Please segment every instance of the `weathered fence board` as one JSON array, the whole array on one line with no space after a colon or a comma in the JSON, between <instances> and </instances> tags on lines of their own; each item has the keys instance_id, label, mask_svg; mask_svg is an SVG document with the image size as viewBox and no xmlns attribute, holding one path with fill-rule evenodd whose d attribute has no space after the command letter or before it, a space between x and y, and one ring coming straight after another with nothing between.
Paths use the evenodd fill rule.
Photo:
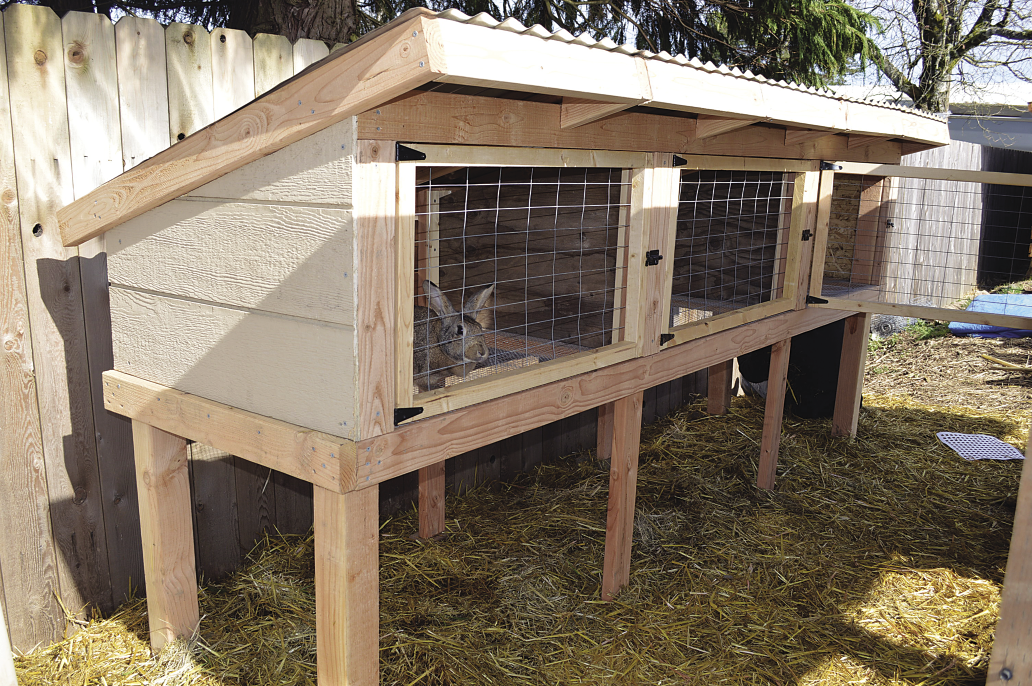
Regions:
<instances>
[{"instance_id":1,"label":"weathered fence board","mask_svg":"<svg viewBox=\"0 0 1032 686\"><path fill-rule=\"evenodd\" d=\"M0 567L3 571L4 609L15 645L28 647L60 637L63 624L53 591L58 590L56 548L51 533L42 437L28 311L28 295L22 251L18 195L15 172L5 33L6 14L0 22L0 342L0 495L8 502L18 502L19 508L0 507Z\"/></svg>"},{"instance_id":2,"label":"weathered fence board","mask_svg":"<svg viewBox=\"0 0 1032 686\"><path fill-rule=\"evenodd\" d=\"M119 109L120 115L124 168L128 169L168 147L170 131L164 29L156 20L127 16L120 19L115 27Z\"/></svg>"},{"instance_id":3,"label":"weathered fence board","mask_svg":"<svg viewBox=\"0 0 1032 686\"><path fill-rule=\"evenodd\" d=\"M97 497L101 504L108 551L109 581L111 585L111 607L101 606L106 611L132 594L131 579L143 579L142 550L139 541L139 517L135 493L131 424L126 418L104 411L101 374L112 367L111 333L105 246L106 238L101 236L79 246L79 263L97 459L100 481ZM77 199L123 170L115 47L114 27L104 15L69 12L61 19L72 169L73 194Z\"/></svg>"}]
</instances>

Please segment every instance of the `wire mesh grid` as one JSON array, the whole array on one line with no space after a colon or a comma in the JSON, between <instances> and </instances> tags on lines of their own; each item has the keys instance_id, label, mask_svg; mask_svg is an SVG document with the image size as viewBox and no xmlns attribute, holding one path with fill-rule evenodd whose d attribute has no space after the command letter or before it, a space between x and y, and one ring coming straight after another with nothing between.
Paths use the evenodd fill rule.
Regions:
<instances>
[{"instance_id":1,"label":"wire mesh grid","mask_svg":"<svg viewBox=\"0 0 1032 686\"><path fill-rule=\"evenodd\" d=\"M670 325L677 326L694 322L780 297L784 281L788 229L790 225L793 194L793 175L774 172L742 171L703 171L683 170L681 175L673 270Z\"/></svg>"},{"instance_id":2,"label":"wire mesh grid","mask_svg":"<svg viewBox=\"0 0 1032 686\"><path fill-rule=\"evenodd\" d=\"M417 175L415 269L414 382L417 390L427 390L522 367L619 342L623 332L629 180L624 170L603 168L454 167L421 167Z\"/></svg>"},{"instance_id":3,"label":"wire mesh grid","mask_svg":"<svg viewBox=\"0 0 1032 686\"><path fill-rule=\"evenodd\" d=\"M823 296L935 307L952 307L964 305L976 288L988 289L1029 278L1029 254L1032 235L1032 188L909 178L885 179L859 175L837 174L833 188L830 224L822 290Z\"/></svg>"}]
</instances>

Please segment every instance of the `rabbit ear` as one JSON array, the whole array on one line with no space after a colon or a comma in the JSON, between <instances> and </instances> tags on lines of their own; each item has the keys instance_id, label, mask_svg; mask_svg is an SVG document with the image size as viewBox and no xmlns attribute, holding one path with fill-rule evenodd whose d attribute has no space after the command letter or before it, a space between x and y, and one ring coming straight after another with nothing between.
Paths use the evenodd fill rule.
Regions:
<instances>
[{"instance_id":1,"label":"rabbit ear","mask_svg":"<svg viewBox=\"0 0 1032 686\"><path fill-rule=\"evenodd\" d=\"M439 315L452 315L456 313L450 301L440 290L434 283L426 279L423 283L423 289L429 298L431 306Z\"/></svg>"},{"instance_id":2,"label":"rabbit ear","mask_svg":"<svg viewBox=\"0 0 1032 686\"><path fill-rule=\"evenodd\" d=\"M474 319L485 328L491 328L493 323L492 310L484 309L494 289L494 284L491 285L475 293L468 298L465 303L463 309L464 314Z\"/></svg>"}]
</instances>

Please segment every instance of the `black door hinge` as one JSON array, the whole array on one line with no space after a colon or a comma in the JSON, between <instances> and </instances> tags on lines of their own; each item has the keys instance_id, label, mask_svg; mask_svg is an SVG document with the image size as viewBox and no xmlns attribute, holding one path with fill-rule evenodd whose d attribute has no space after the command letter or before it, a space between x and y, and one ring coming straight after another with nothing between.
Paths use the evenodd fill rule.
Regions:
<instances>
[{"instance_id":1,"label":"black door hinge","mask_svg":"<svg viewBox=\"0 0 1032 686\"><path fill-rule=\"evenodd\" d=\"M678 155L673 155L673 161L672 166L675 167L685 166L689 163L686 159Z\"/></svg>"},{"instance_id":2,"label":"black door hinge","mask_svg":"<svg viewBox=\"0 0 1032 686\"><path fill-rule=\"evenodd\" d=\"M801 235L802 239L804 242L809 241L813 234L809 229L804 229Z\"/></svg>"},{"instance_id":3,"label":"black door hinge","mask_svg":"<svg viewBox=\"0 0 1032 686\"><path fill-rule=\"evenodd\" d=\"M404 145L397 143L396 146L396 160L400 162L407 161L421 161L426 160L426 154L422 152Z\"/></svg>"},{"instance_id":4,"label":"black door hinge","mask_svg":"<svg viewBox=\"0 0 1032 686\"><path fill-rule=\"evenodd\" d=\"M663 255L660 254L659 250L650 250L646 252L645 259L645 266L653 266L658 265L659 261L663 259Z\"/></svg>"},{"instance_id":5,"label":"black door hinge","mask_svg":"<svg viewBox=\"0 0 1032 686\"><path fill-rule=\"evenodd\" d=\"M661 333L660 336L660 345L663 345L670 341L674 339L674 334L666 333Z\"/></svg>"},{"instance_id":6,"label":"black door hinge","mask_svg":"<svg viewBox=\"0 0 1032 686\"><path fill-rule=\"evenodd\" d=\"M396 408L394 412L394 424L397 425L422 413L424 408L420 407L404 407L400 408Z\"/></svg>"},{"instance_id":7,"label":"black door hinge","mask_svg":"<svg viewBox=\"0 0 1032 686\"><path fill-rule=\"evenodd\" d=\"M808 304L827 304L828 300L819 297L808 295L805 301Z\"/></svg>"},{"instance_id":8,"label":"black door hinge","mask_svg":"<svg viewBox=\"0 0 1032 686\"><path fill-rule=\"evenodd\" d=\"M830 162L822 161L819 167L821 171L837 171L842 169L842 166L831 163Z\"/></svg>"}]
</instances>

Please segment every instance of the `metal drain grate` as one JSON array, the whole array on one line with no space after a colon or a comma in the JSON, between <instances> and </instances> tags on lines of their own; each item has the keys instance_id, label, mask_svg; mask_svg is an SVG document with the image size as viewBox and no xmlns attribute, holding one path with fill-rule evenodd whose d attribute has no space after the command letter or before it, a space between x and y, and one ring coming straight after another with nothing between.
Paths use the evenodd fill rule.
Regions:
<instances>
[{"instance_id":1,"label":"metal drain grate","mask_svg":"<svg viewBox=\"0 0 1032 686\"><path fill-rule=\"evenodd\" d=\"M966 460L980 460L984 459L1001 460L1024 459L1024 455L1014 447L994 437L982 434L967 434L944 432L940 432L936 435L943 443L955 451Z\"/></svg>"}]
</instances>

